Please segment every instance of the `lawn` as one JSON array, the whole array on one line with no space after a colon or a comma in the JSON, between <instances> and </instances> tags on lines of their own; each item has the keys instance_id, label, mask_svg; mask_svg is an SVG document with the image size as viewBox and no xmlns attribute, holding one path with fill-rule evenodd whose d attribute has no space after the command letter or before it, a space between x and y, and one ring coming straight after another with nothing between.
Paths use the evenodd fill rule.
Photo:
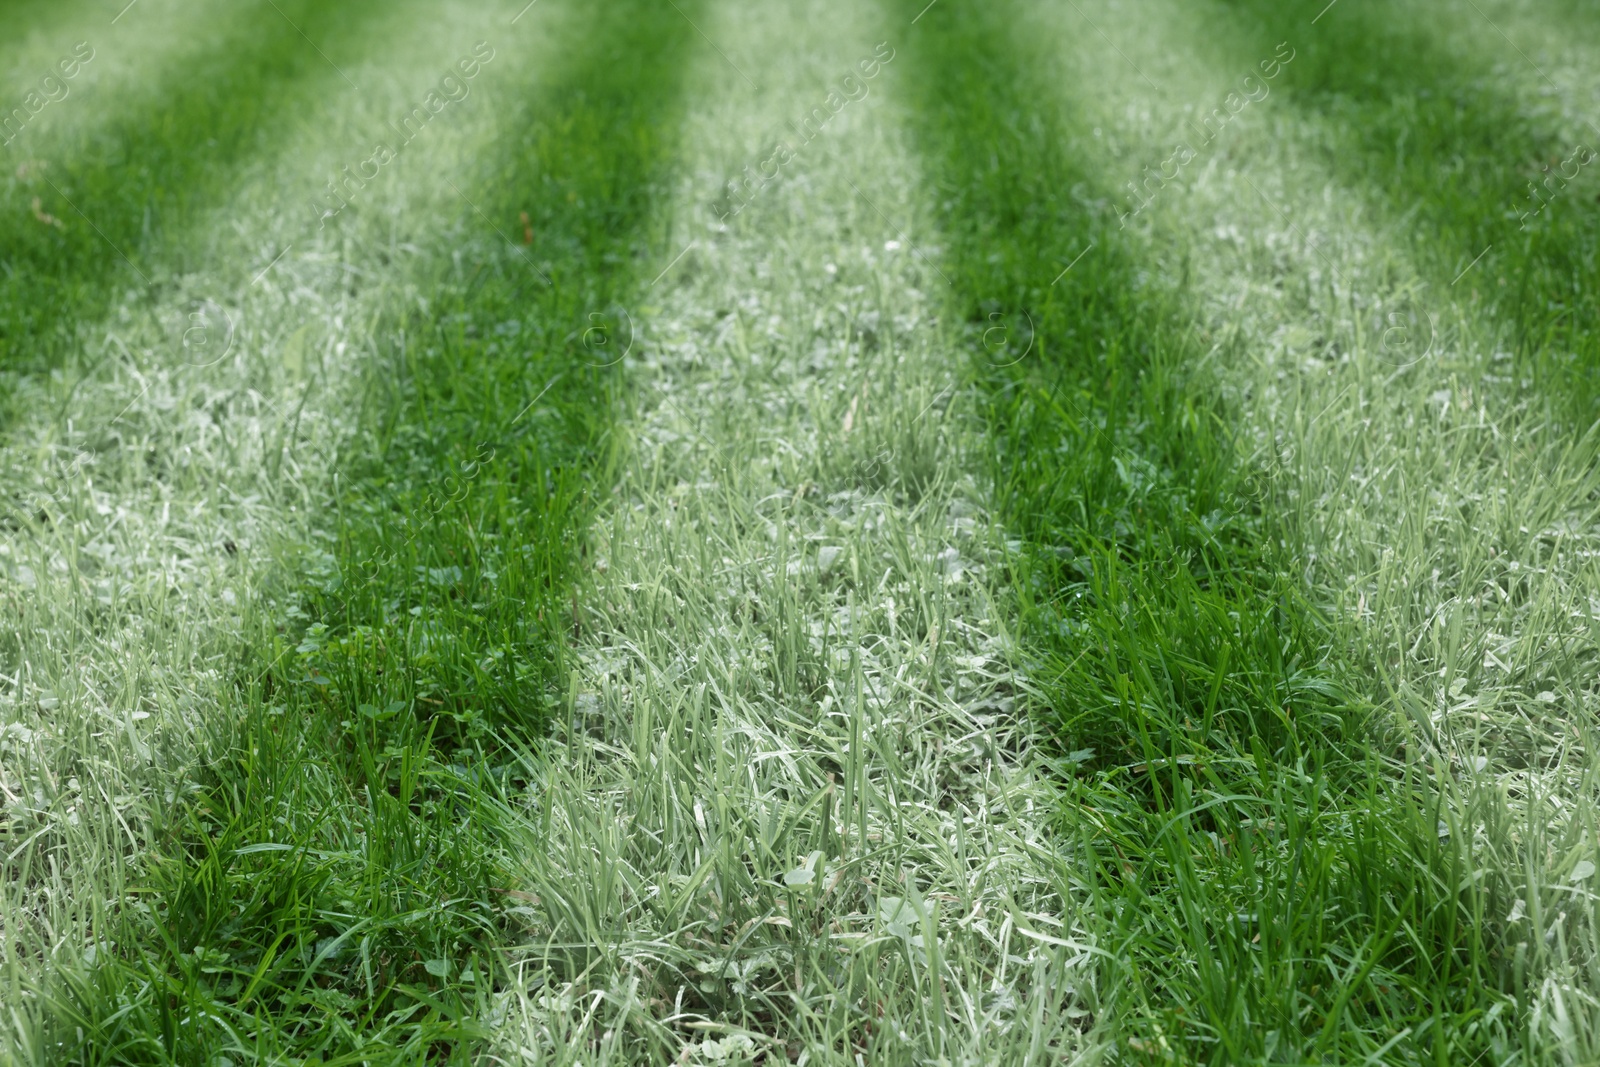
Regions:
<instances>
[{"instance_id":1,"label":"lawn","mask_svg":"<svg viewBox=\"0 0 1600 1067\"><path fill-rule=\"evenodd\" d=\"M1599 171L1595 14L1581 3L934 0L747 5L696 0L409 0L393 5L15 2L0 50L0 792L0 1064L473 1064L1594 1063L1600 1056L1600 763L1592 756L1600 643Z\"/></svg>"}]
</instances>

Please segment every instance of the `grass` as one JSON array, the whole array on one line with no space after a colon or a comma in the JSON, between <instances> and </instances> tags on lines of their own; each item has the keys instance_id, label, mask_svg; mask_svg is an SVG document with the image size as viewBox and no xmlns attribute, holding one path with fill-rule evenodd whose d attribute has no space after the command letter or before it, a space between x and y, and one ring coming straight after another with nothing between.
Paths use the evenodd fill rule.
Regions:
<instances>
[{"instance_id":1,"label":"grass","mask_svg":"<svg viewBox=\"0 0 1600 1067\"><path fill-rule=\"evenodd\" d=\"M1070 158L1095 151L1086 116L1040 109L1046 85L1009 72L1025 45L1005 31L1006 14L980 18L953 10L928 22L929 46L926 139L945 166L941 182L962 305L977 335L989 320L1031 333L1035 352L1011 371L990 371L998 504L1011 530L1035 549L1015 578L1062 770L1072 784L1063 813L1089 906L1105 925L1111 1034L1139 1059L1296 1062L1381 1055L1393 1061L1503 1061L1518 1051L1534 987L1515 934L1499 921L1519 892L1511 869L1484 866L1464 828L1501 843L1507 815L1408 743L1381 690L1369 687L1316 603L1286 538L1301 532L1278 521L1280 489L1239 461L1253 445L1213 363L1236 358L1237 347L1194 327L1185 292L1148 279L1143 254L1088 203L1117 192ZM1092 245L1094 260L1052 282L1076 251ZM1010 52L989 54L971 42L1009 42ZM1349 71L1356 48L1321 69Z\"/></svg>"},{"instance_id":2,"label":"grass","mask_svg":"<svg viewBox=\"0 0 1600 1067\"><path fill-rule=\"evenodd\" d=\"M24 132L31 164L0 192L8 403L0 528L0 971L5 1063L1584 1063L1595 1058L1594 604L1600 601L1593 451L1592 178L1575 180L1526 233L1506 210L1582 128L1588 14L1577 5L1480 4L1553 85L1486 22L1413 4L1273 7L1242 0L904 5L459 5L205 12L192 41L163 33L196 13L179 0L146 0L119 22L85 84ZM320 231L304 205L480 38L498 51L472 88ZM1146 210L1119 227L1120 190L1287 35L1296 59ZM49 55L82 13L29 6L13 63ZM201 359L179 342L198 307L229 317L227 351ZM138 266L109 253L53 199L37 177L48 174ZM793 156L729 218L726 181L779 157Z\"/></svg>"},{"instance_id":3,"label":"grass","mask_svg":"<svg viewBox=\"0 0 1600 1067\"><path fill-rule=\"evenodd\" d=\"M1593 217L1580 195L1558 204L1549 230L1522 246L1505 209L1532 155L1573 136L1573 109L1481 18L1421 40L1405 8L1389 12L1380 35L1358 10L1304 50L1313 64L1290 76L1271 174L1254 178L1308 232L1335 232L1342 215L1340 283L1299 289L1236 316L1305 314L1310 330L1263 360L1278 377L1260 405L1287 468L1277 502L1293 536L1319 556L1307 569L1318 597L1345 619L1355 683L1392 707L1413 752L1448 771L1462 818L1480 826L1468 868L1492 892L1484 936L1538 980L1517 990L1524 1057L1582 1062L1593 1047L1584 975L1594 950L1587 909L1568 905L1584 896L1582 865L1590 850L1580 814L1590 795L1588 666L1594 654L1588 619L1596 577L1589 554L1595 500L1582 315L1561 310L1562 293L1591 253ZM1396 295L1427 307L1438 325L1435 349L1397 359L1360 322ZM1366 181L1321 210L1281 174L1314 168L1335 155L1393 176L1389 198L1368 195ZM1550 20L1499 8L1493 17L1559 78L1568 76L1529 40L1530 24L1551 33ZM1486 229L1496 248L1457 287L1450 284L1475 253L1458 250ZM1390 170L1376 147L1385 143L1418 163ZM1405 241L1400 209L1434 218ZM1384 226L1380 241L1348 221L1367 211ZM1251 274L1269 275L1272 253L1251 246ZM1371 102L1374 77L1385 79L1392 107ZM1378 56L1378 74L1361 74L1356 57ZM1436 75L1422 88L1407 80L1413 71ZM1497 71L1497 89L1483 88L1488 70ZM1443 106L1420 89L1454 98ZM1523 918L1540 899L1540 920Z\"/></svg>"},{"instance_id":4,"label":"grass","mask_svg":"<svg viewBox=\"0 0 1600 1067\"><path fill-rule=\"evenodd\" d=\"M607 414L616 402L597 348L583 343L588 308L608 308L627 283L670 138L679 21L620 10L585 28L594 40L629 44L640 58L628 78L594 82L592 57L580 51L523 112L511 150L478 177L474 202L504 225L526 210L539 236L525 249L479 251L476 269L429 279L425 306L377 329L384 346L372 358L326 512L337 521L302 561L311 583L282 597L278 628L239 669L238 694L212 728L195 786L156 813L136 905L107 933L123 950L81 976L67 972L51 990L45 1041L78 1035L54 1062L210 1062L221 1055L253 1062L411 1062L420 1059L469 1063L483 1038L508 927L496 813L511 757L542 734L571 616L567 588L576 558L575 534L606 475Z\"/></svg>"},{"instance_id":5,"label":"grass","mask_svg":"<svg viewBox=\"0 0 1600 1067\"><path fill-rule=\"evenodd\" d=\"M84 343L78 332L85 322L100 318L130 289L151 303L171 298L186 276L209 266L200 234L250 161L284 151L342 82L329 62L307 46L301 32L312 34L337 61L349 65L374 43L372 10L292 4L279 11L260 5L229 16L185 10L140 11L141 22L109 37L94 34L88 60L62 100L49 106L11 141L0 219L0 386L49 369ZM166 67L155 79L144 68L128 71L128 49L154 48Z\"/></svg>"},{"instance_id":6,"label":"grass","mask_svg":"<svg viewBox=\"0 0 1600 1067\"><path fill-rule=\"evenodd\" d=\"M809 1063L1050 1062L1084 1049L1080 1004L1092 996L1048 857L1048 790L1030 774L992 577L1001 554L978 486L963 473L977 423L930 296L940 277L925 258L932 237L918 204L919 175L899 124L897 57L728 224L717 221L724 181L771 154L773 141L889 37L872 13L831 1L793 8L727 7L700 25L727 57L706 49L698 60L670 253L691 248L646 295L640 343L625 363L634 386L617 492L596 517L568 706L536 768L516 846L527 928L497 1055L517 1062L586 1063L803 1061Z\"/></svg>"},{"instance_id":7,"label":"grass","mask_svg":"<svg viewBox=\"0 0 1600 1067\"><path fill-rule=\"evenodd\" d=\"M2 778L7 789L3 960L8 1022L4 1055L27 1062L51 1061L60 1050L41 1043L38 995L49 966L80 967L109 951L113 915L139 878L128 866L153 836L153 818L189 786L197 748L254 628L245 616L277 546L304 533L299 522L319 480L315 459L336 434L329 418L307 403L313 383L340 395L338 376L316 373L317 353L285 350L280 342L308 319L331 326L357 302L345 270L286 260L279 269L294 280L283 289L267 278L254 287L234 239L254 252L279 228L292 228L279 199L364 125L345 97L295 142L300 155L254 161L199 231L209 237L187 255L217 271L178 276L156 301L120 294L103 333L49 372L14 377L18 399L4 449L4 599L12 624L0 639L6 730ZM234 326L203 355L178 342L201 295L231 309ZM415 39L379 30L370 41L415 58ZM222 20L196 27L201 45L227 36ZM61 112L93 125L97 111ZM108 68L129 58L118 52L103 55ZM170 57L158 48L144 54L151 63Z\"/></svg>"},{"instance_id":8,"label":"grass","mask_svg":"<svg viewBox=\"0 0 1600 1067\"><path fill-rule=\"evenodd\" d=\"M1514 359L1502 371L1530 381L1527 388L1576 434L1584 433L1598 415L1594 307L1584 297L1596 280L1596 179L1579 168L1571 185L1559 177L1531 191L1582 143L1595 141L1597 131L1541 100L1546 82L1481 16L1449 34L1436 33L1427 13L1411 8L1382 13L1359 6L1307 42L1303 63L1291 75L1297 105L1326 133L1324 166L1347 182L1363 184L1374 213L1398 235L1421 273L1440 293L1467 285L1460 299L1474 317L1503 320L1500 337ZM1575 34L1582 33L1583 17L1570 14L1549 21ZM1263 23L1288 21L1282 14L1261 9L1251 13ZM1466 272L1480 252L1487 254Z\"/></svg>"}]
</instances>

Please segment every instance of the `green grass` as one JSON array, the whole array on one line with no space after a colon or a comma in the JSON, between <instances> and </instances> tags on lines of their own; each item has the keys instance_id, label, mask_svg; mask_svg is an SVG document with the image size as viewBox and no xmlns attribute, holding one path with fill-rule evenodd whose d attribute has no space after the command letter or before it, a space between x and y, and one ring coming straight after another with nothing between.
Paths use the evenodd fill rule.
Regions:
<instances>
[{"instance_id":1,"label":"green grass","mask_svg":"<svg viewBox=\"0 0 1600 1067\"><path fill-rule=\"evenodd\" d=\"M1238 402L1227 399L1216 364L1239 356L1195 324L1189 295L1142 270L1146 254L1084 203L1118 191L1077 160L1095 151L1085 117L1052 108L1049 88L1030 74L1042 61L1005 32L1005 11L980 16L956 5L926 20L922 127L955 248L952 273L975 339L991 320L1033 336L1034 351L1010 370L992 369L1012 356L980 353L990 393L997 503L1011 532L1031 548L1013 573L1038 685L1067 789L1062 816L1087 904L1104 925L1106 1028L1139 1061L1338 1062L1379 1054L1391 1062L1502 1062L1519 1047L1530 977L1498 917L1509 911L1517 887L1499 876L1482 880L1463 831L1494 811L1445 801L1458 788L1441 766L1407 753L1403 734L1342 654L1340 633L1318 610L1280 520L1275 487L1243 462ZM1088 259L1052 284L1074 255L1093 243Z\"/></svg>"},{"instance_id":2,"label":"green grass","mask_svg":"<svg viewBox=\"0 0 1600 1067\"><path fill-rule=\"evenodd\" d=\"M672 241L657 270L694 242L637 309L644 328L630 367L635 390L619 487L596 517L592 568L580 588L570 704L541 760L516 843L528 932L497 1056L557 1064L808 1062L812 1064L1050 1063L1086 1049L1076 1013L1090 991L1077 959L1080 930L1065 913L1043 819L1050 795L1029 772L1025 726L1007 712L1016 695L1006 657L1006 619L991 585L1000 553L981 490L965 472L979 427L945 333L916 160L900 126L899 56L729 224L716 221L723 180L769 154L774 139L891 36L875 11L829 0L805 5L731 5L697 22L721 51L700 50Z\"/></svg>"},{"instance_id":3,"label":"green grass","mask_svg":"<svg viewBox=\"0 0 1600 1067\"><path fill-rule=\"evenodd\" d=\"M278 627L238 669L236 697L213 724L195 783L156 815L135 903L101 933L120 950L83 971L64 970L50 988L37 1054L59 1063L301 1062L470 1062L492 1012L511 904L496 828L510 760L543 734L573 613L569 591L582 523L608 476L608 420L617 402L609 355L583 332L631 286L636 257L649 246L649 213L671 149L683 19L626 7L579 29L589 44L565 58L553 84L516 107L511 139L472 175L455 178L490 222L465 205L468 257L433 250L442 269L413 282L422 297L381 327L326 511L331 523L299 561L308 584L278 592ZM607 49L622 46L637 57L625 77L595 78ZM506 248L493 227L521 234L525 210L537 235L527 248Z\"/></svg>"},{"instance_id":4,"label":"green grass","mask_svg":"<svg viewBox=\"0 0 1600 1067\"><path fill-rule=\"evenodd\" d=\"M1216 56L1218 67L1243 69L1285 36L1296 40L1298 55L1277 89L1303 130L1311 158L1357 191L1390 240L1405 251L1428 286L1412 297L1448 329L1458 317L1478 318L1514 358L1498 371L1513 375L1575 433L1582 433L1600 414L1600 353L1595 353L1596 307L1587 296L1600 278L1600 212L1594 208L1600 185L1592 167L1570 167L1577 177L1529 192L1581 146L1600 143L1600 132L1545 97L1547 86L1540 68L1522 57L1530 50L1543 54L1529 41L1521 55L1495 29L1524 21L1516 11L1493 10L1494 26L1469 8L1457 24L1442 27L1432 6L1352 4L1303 33L1317 6L1240 3L1225 5L1243 26ZM1546 11L1540 28L1582 38L1593 16Z\"/></svg>"},{"instance_id":5,"label":"green grass","mask_svg":"<svg viewBox=\"0 0 1600 1067\"><path fill-rule=\"evenodd\" d=\"M142 11L128 17L154 21L177 45L129 36L129 28L89 34L94 57L69 84L74 91L39 114L6 148L7 170L0 183L0 389L9 389L18 374L45 371L85 345L80 331L131 292L150 304L179 293L184 276L216 268L203 232L249 163L285 152L324 114L328 95L351 91L329 62L350 65L383 39L374 33L379 13L373 8L290 3L278 9L255 3L223 18L211 13ZM124 69L129 48L158 48L165 43L164 68L154 78L137 78ZM308 46L300 30L319 42L329 61ZM231 269L243 274L251 264L233 259ZM133 29L147 34L148 22Z\"/></svg>"},{"instance_id":6,"label":"green grass","mask_svg":"<svg viewBox=\"0 0 1600 1067\"><path fill-rule=\"evenodd\" d=\"M1593 871L1600 475L1593 461L1595 178L1580 177L1527 233L1507 213L1577 128L1592 15L1579 6L1478 2L1560 82L1553 94L1483 20L1418 4L1267 5L1253 0L850 4L468 4L422 0L401 10L281 6L364 89L354 92L271 5L246 4L137 56L107 35L101 80L48 110L17 142L53 166L0 179L0 376L12 391L0 455L0 957L6 1010L0 1063L53 1063L1587 1063L1600 1047ZM481 21L500 54L464 101L314 236L306 198L382 122ZM1115 218L1124 183L1286 35L1299 51L1285 76L1125 230ZM717 194L886 39L896 58L735 217L717 220ZM236 345L219 365L194 366L172 338L202 294L239 313ZM16 55L41 56L76 17L27 4ZM143 0L141 42L192 13L181 0ZM1391 310L1436 342L1420 360L1385 340ZM70 195L138 265L128 266L57 196Z\"/></svg>"}]
</instances>

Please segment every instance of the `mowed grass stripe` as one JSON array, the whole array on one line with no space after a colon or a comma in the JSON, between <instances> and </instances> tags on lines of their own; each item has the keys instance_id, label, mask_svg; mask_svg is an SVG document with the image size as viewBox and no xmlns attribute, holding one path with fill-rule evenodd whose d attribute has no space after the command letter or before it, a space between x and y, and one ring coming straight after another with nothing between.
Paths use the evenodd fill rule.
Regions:
<instances>
[{"instance_id":1,"label":"mowed grass stripe","mask_svg":"<svg viewBox=\"0 0 1600 1067\"><path fill-rule=\"evenodd\" d=\"M1530 1061L1586 1062L1600 1052L1592 966L1598 946L1592 911L1569 905L1593 873L1595 603L1600 596L1600 497L1592 407L1594 189L1588 170L1543 187L1538 216L1526 185L1591 141L1583 116L1584 46L1535 48L1582 25L1567 14L1515 3L1445 26L1426 8L1345 8L1306 31L1314 6L1279 13L1258 5L1232 3L1184 11L1198 29L1173 33L1230 81L1286 36L1298 47L1295 62L1222 142L1240 178L1194 171L1156 194L1165 207L1156 229L1189 242L1195 269L1238 321L1231 362L1257 365L1240 376L1257 398L1248 421L1278 485L1272 498L1291 540L1303 545L1316 600L1336 607L1350 686L1393 709L1387 750L1435 767L1442 788L1441 827L1461 841L1463 892L1480 916L1473 933L1510 1009L1478 1024L1478 1042L1516 1050ZM1308 239L1307 270L1285 269L1281 248Z\"/></svg>"},{"instance_id":2,"label":"mowed grass stripe","mask_svg":"<svg viewBox=\"0 0 1600 1067\"><path fill-rule=\"evenodd\" d=\"M8 144L9 173L0 189L0 390L17 374L49 369L75 348L85 323L97 320L129 290L153 302L172 290L184 274L210 268L215 240L203 229L234 189L246 165L294 148L295 135L327 111L329 96L354 92L325 56L348 67L385 40L381 28L399 13L373 6L293 3L231 7L222 13L161 5L129 15L129 26L92 25L80 29L89 56L63 99L47 105ZM160 48L141 65L129 61L128 50L151 47L152 22L182 45ZM252 264L240 260L234 270L247 276Z\"/></svg>"},{"instance_id":3,"label":"mowed grass stripe","mask_svg":"<svg viewBox=\"0 0 1600 1067\"><path fill-rule=\"evenodd\" d=\"M4 511L0 518L0 596L7 624L0 632L0 776L6 795L0 911L8 924L0 964L10 1015L0 1036L0 1059L54 1062L39 1030L40 972L104 956L117 932L105 915L135 900L154 811L184 792L204 726L225 718L216 711L256 623L256 595L279 571L278 553L304 536L303 517L326 483L325 456L342 426L354 368L364 363L376 309L410 281L418 242L437 241L453 220L416 205L419 181L410 183L410 213L384 212L361 226L326 231L258 283L224 252L230 239L255 250L283 229L300 238L312 220L304 195L383 127L457 62L487 21L455 4L429 1L400 10L368 44L382 61L348 66L365 91L334 96L286 155L251 159L204 233L216 242L197 273L98 324L82 361L92 372L73 381L71 372L22 380L18 419L0 440ZM451 173L463 127L475 141L494 129L479 95L411 145L405 161L413 174ZM212 329L209 347L179 346L197 291L225 304L238 329ZM393 183L368 190L367 206L395 199Z\"/></svg>"},{"instance_id":4,"label":"mowed grass stripe","mask_svg":"<svg viewBox=\"0 0 1600 1067\"><path fill-rule=\"evenodd\" d=\"M1513 3L1488 9L1537 61L1537 71L1480 15L1441 26L1431 10L1402 5L1379 14L1360 5L1296 38L1301 54L1274 92L1271 149L1250 134L1249 154L1268 155L1253 178L1309 234L1332 229L1318 204L1338 203L1318 181L1349 183L1339 199L1356 204L1385 238L1341 261L1342 280L1321 293L1285 284L1283 304L1309 327L1277 364L1278 438L1291 491L1278 494L1289 525L1311 552L1319 600L1340 605L1345 636L1366 690L1395 709L1413 759L1433 760L1453 785L1441 817L1464 842L1468 875L1483 916L1477 932L1512 1007L1492 1025L1530 1061L1586 1062L1600 1052L1592 972L1598 942L1592 910L1568 905L1593 868L1594 606L1600 591L1600 489L1594 457L1594 177L1585 173L1542 189L1549 205L1533 217L1527 184L1594 139L1582 120L1582 104L1545 81L1574 82L1586 49L1543 51L1528 43L1579 28L1571 14ZM1233 33L1215 51L1229 68L1312 13L1229 3ZM1409 348L1384 343L1393 313L1414 335ZM1271 274L1270 256L1258 247L1247 253L1257 278ZM1330 247L1362 245L1360 232L1340 234Z\"/></svg>"},{"instance_id":5,"label":"mowed grass stripe","mask_svg":"<svg viewBox=\"0 0 1600 1067\"><path fill-rule=\"evenodd\" d=\"M965 381L946 347L916 159L905 135L898 71L907 45L877 9L837 0L766 6L726 0L695 19L719 51L699 50L672 241L660 267L692 245L640 306L624 469L591 534L596 564L584 581L570 708L545 751L521 840L528 938L498 1055L533 1063L799 1062L826 1064L1053 1063L1083 1045L1074 1007L1087 975L1078 929L1059 925L1062 896L1048 859L1050 795L1034 773L1025 731L1007 711L1013 692L1005 620L993 601L992 574L1004 551L963 457L978 444Z\"/></svg>"},{"instance_id":6,"label":"mowed grass stripe","mask_svg":"<svg viewBox=\"0 0 1600 1067\"><path fill-rule=\"evenodd\" d=\"M511 751L538 745L569 620L576 531L605 475L607 417L615 401L612 376L583 342L589 315L632 284L657 185L671 156L686 23L639 3L569 20L567 54L496 153L453 181L473 206L460 206L478 242L440 255L412 310L387 324L328 513L327 551L309 553L307 586L289 591L281 630L240 673L238 703L214 729L211 761L162 816L138 907L115 934L116 958L67 976L52 990L53 1038L69 1042L74 1063L157 1063L321 1057L323 1062L467 1062L492 1013L508 907L494 823Z\"/></svg>"},{"instance_id":7,"label":"mowed grass stripe","mask_svg":"<svg viewBox=\"0 0 1600 1067\"><path fill-rule=\"evenodd\" d=\"M914 56L924 98L922 133L946 207L956 292L975 335L997 328L1032 337L1033 349L1010 369L1024 347L991 333L982 371L990 386L997 497L1011 532L1027 544L1013 578L1069 797L1061 816L1111 961L1100 984L1107 1036L1149 1056L1227 1062L1387 1054L1405 1058L1486 1051L1497 1037L1477 1022L1501 1001L1501 968L1479 936L1482 900L1462 885L1457 847L1440 833L1426 767L1392 767L1368 741L1382 720L1343 676L1329 629L1312 604L1233 432L1240 414L1209 365L1212 339L1193 327L1190 296L1147 269L1145 249L1121 235L1092 202L1117 196L1113 183L1073 162L1094 155L1087 117L1056 101L1072 93L1041 79L1053 42L1013 31L1027 5L1005 5L980 15L956 5L926 15Z\"/></svg>"},{"instance_id":8,"label":"mowed grass stripe","mask_svg":"<svg viewBox=\"0 0 1600 1067\"><path fill-rule=\"evenodd\" d=\"M1401 246L1430 285L1413 300L1450 328L1459 317L1477 318L1476 342L1501 344L1512 357L1490 370L1531 386L1569 430L1580 435L1600 414L1600 308L1591 297L1600 281L1600 153L1600 134L1549 102L1544 72L1565 75L1546 55L1532 65L1497 27L1529 18L1523 11L1496 9L1494 24L1479 15L1441 26L1436 8L1409 3L1379 9L1357 3L1318 22L1313 32L1302 31L1317 4L1278 5L1238 0L1220 6L1236 28L1218 61L1235 68L1285 36L1293 36L1299 54L1280 85L1285 101L1305 122L1303 138L1323 167L1364 197L1380 228ZM1533 21L1547 30L1581 36L1592 19L1541 8Z\"/></svg>"},{"instance_id":9,"label":"mowed grass stripe","mask_svg":"<svg viewBox=\"0 0 1600 1067\"><path fill-rule=\"evenodd\" d=\"M1562 668L1590 642L1586 608L1594 594L1592 469L1582 461L1583 445L1502 388L1507 378L1491 374L1502 315L1440 315L1439 341L1428 358L1386 350L1381 312L1409 294L1438 311L1399 241L1363 225L1364 188L1344 189L1317 164L1326 143L1350 134L1296 106L1293 65L1265 103L1256 103L1179 182L1157 183L1155 222L1148 227L1153 270L1192 279L1235 394L1252 400L1240 409L1243 438L1273 477L1272 504L1291 543L1300 543L1317 602L1336 605L1342 681L1390 706L1384 751L1430 767L1439 785L1440 825L1467 848L1458 891L1479 918L1471 932L1505 997L1480 1020L1458 1016L1428 1033L1542 1058L1587 1054L1595 1031L1582 1006L1593 939L1586 913L1566 907L1571 879L1588 868L1586 725L1584 684ZM1277 41L1243 31L1231 5L1194 9L1154 3L1104 25L1128 57L1095 55L1096 76L1084 85L1094 123L1123 144L1110 163L1120 178L1171 153L1166 128L1182 138ZM1129 62L1169 87L1171 100L1153 104ZM1098 132L1076 146L1087 155L1106 154ZM1067 13L1058 24L1078 29L1083 18ZM1452 1048L1440 1038L1424 1054ZM1539 56L1557 78L1571 76Z\"/></svg>"},{"instance_id":10,"label":"mowed grass stripe","mask_svg":"<svg viewBox=\"0 0 1600 1067\"><path fill-rule=\"evenodd\" d=\"M131 297L87 336L81 367L18 381L24 399L1 440L0 595L7 623L0 631L0 768L6 799L0 829L6 840L0 882L7 933L0 959L9 1014L0 1054L54 1062L38 1043L36 1001L41 970L106 952L114 933L102 918L129 901L124 892L148 841L148 811L183 791L200 723L214 721L215 695L237 663L249 603L278 546L298 533L308 496L322 475L315 458L331 424L322 397L343 392L339 366L316 368L322 333L312 330L304 347L277 343L310 318L359 345L365 321L345 332L338 319L365 319L378 282L393 280L381 252L361 264L368 290L359 304L348 267L325 250L311 270L286 261L279 269L297 276L284 288L273 279L252 287L245 266L220 254L191 257L204 268L142 301ZM290 189L348 151L343 136L368 134L359 99L335 96L287 157L251 158L202 235L216 246L274 232ZM229 306L238 328L200 352L179 345L196 289ZM404 55L454 62L420 16L417 3L364 44L405 46ZM142 54L153 65L166 54L156 47Z\"/></svg>"}]
</instances>

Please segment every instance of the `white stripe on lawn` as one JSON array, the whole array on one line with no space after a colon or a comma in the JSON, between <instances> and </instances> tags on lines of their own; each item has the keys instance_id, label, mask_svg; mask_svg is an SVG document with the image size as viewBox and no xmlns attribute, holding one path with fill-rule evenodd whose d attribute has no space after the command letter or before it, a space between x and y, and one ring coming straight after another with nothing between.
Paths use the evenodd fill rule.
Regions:
<instances>
[{"instance_id":1,"label":"white stripe on lawn","mask_svg":"<svg viewBox=\"0 0 1600 1067\"><path fill-rule=\"evenodd\" d=\"M625 365L632 384L625 466L592 534L593 573L575 601L579 661L559 742L551 747L522 856L530 931L501 1054L532 1063L595 1063L704 1062L759 1048L817 1063L857 1063L856 1046L902 1049L911 1062L1046 1062L1079 1044L1075 991L1091 949L1064 911L1047 825L1055 806L1031 759L995 564L1004 548L982 489L965 471L979 442L959 332L938 322L945 290L918 174L893 100L894 60L807 145L791 128L882 43L903 48L905 27L879 29L843 0L793 9L725 3L697 22L718 48L702 51L686 138L690 173L673 204L678 231L657 262L683 256L634 309L640 335ZM725 226L708 207L725 179L759 168L781 136L796 157ZM753 93L738 71L759 72L762 89Z\"/></svg>"}]
</instances>

